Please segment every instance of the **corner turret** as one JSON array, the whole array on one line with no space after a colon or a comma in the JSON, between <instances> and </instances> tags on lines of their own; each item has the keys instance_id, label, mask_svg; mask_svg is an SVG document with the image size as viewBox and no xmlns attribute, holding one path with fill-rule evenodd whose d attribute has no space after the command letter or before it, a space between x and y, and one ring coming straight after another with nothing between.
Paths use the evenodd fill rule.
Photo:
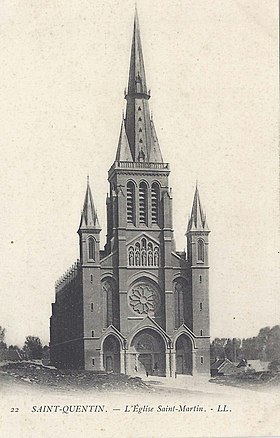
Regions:
<instances>
[{"instance_id":1,"label":"corner turret","mask_svg":"<svg viewBox=\"0 0 280 438\"><path fill-rule=\"evenodd\" d=\"M101 228L98 219L89 183L89 178L87 178L87 186L86 191L81 217L78 233L80 237L80 258L82 265L88 264L90 265L95 264L99 264L100 258L100 236Z\"/></svg>"}]
</instances>

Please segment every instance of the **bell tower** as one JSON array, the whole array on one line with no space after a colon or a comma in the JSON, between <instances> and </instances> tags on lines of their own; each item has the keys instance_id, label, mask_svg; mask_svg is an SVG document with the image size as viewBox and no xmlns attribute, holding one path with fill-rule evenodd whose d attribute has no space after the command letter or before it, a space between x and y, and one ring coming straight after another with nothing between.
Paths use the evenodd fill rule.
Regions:
<instances>
[{"instance_id":1,"label":"bell tower","mask_svg":"<svg viewBox=\"0 0 280 438\"><path fill-rule=\"evenodd\" d=\"M131 275L144 281L149 278L156 285L160 285L160 295L161 309L154 318L163 327L170 326L170 331L172 324L165 316L169 298L164 292L172 290L171 272L171 251L175 247L172 226L172 200L171 191L168 184L169 164L163 162L162 156L154 124L150 112L149 106L150 92L147 86L137 10L135 11L130 61L128 84L125 94L126 104L125 116L123 117L115 160L109 171L108 176L110 187L110 193L107 198L107 212L108 218L106 252L112 251L117 265L121 314L120 321L121 331L125 336L138 320L129 303L129 296L131 285Z\"/></svg>"}]
</instances>

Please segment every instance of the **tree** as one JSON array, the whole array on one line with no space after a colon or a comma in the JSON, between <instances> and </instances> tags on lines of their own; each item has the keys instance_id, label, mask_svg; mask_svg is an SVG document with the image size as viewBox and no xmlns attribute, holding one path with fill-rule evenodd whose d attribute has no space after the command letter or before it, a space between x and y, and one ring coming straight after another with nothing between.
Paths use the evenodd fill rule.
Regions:
<instances>
[{"instance_id":1,"label":"tree","mask_svg":"<svg viewBox=\"0 0 280 438\"><path fill-rule=\"evenodd\" d=\"M6 329L4 327L0 326L0 349L6 349L7 347L6 343L5 342L5 337Z\"/></svg>"},{"instance_id":2,"label":"tree","mask_svg":"<svg viewBox=\"0 0 280 438\"><path fill-rule=\"evenodd\" d=\"M266 361L272 361L280 359L280 326L277 325L271 328L269 327L265 327L260 330L258 336L251 338L244 339L242 345L242 351L246 359L258 359Z\"/></svg>"},{"instance_id":3,"label":"tree","mask_svg":"<svg viewBox=\"0 0 280 438\"><path fill-rule=\"evenodd\" d=\"M272 361L280 360L280 326L276 325L270 329L270 331L268 335L265 349L266 353L267 360Z\"/></svg>"},{"instance_id":4,"label":"tree","mask_svg":"<svg viewBox=\"0 0 280 438\"><path fill-rule=\"evenodd\" d=\"M225 353L225 357L230 360L230 361L235 362L239 361L242 357L241 346L241 339L237 338L229 339L231 338L229 338L224 348Z\"/></svg>"},{"instance_id":5,"label":"tree","mask_svg":"<svg viewBox=\"0 0 280 438\"><path fill-rule=\"evenodd\" d=\"M224 347L225 356L228 360L233 361L233 355L234 357L233 350L233 343L232 339L228 338L226 343Z\"/></svg>"},{"instance_id":6,"label":"tree","mask_svg":"<svg viewBox=\"0 0 280 438\"><path fill-rule=\"evenodd\" d=\"M0 326L0 342L4 342L5 340L5 335L6 329L4 327Z\"/></svg>"},{"instance_id":7,"label":"tree","mask_svg":"<svg viewBox=\"0 0 280 438\"><path fill-rule=\"evenodd\" d=\"M242 346L242 352L245 359L254 360L259 359L258 340L257 336L252 338L249 338L243 339Z\"/></svg>"},{"instance_id":8,"label":"tree","mask_svg":"<svg viewBox=\"0 0 280 438\"><path fill-rule=\"evenodd\" d=\"M25 352L28 359L40 359L42 358L43 350L41 341L39 337L29 336L27 336L23 347L23 351Z\"/></svg>"},{"instance_id":9,"label":"tree","mask_svg":"<svg viewBox=\"0 0 280 438\"><path fill-rule=\"evenodd\" d=\"M267 359L267 344L269 336L271 331L270 327L265 327L261 329L260 329L259 333L256 339L257 339L258 358L261 360L266 361Z\"/></svg>"},{"instance_id":10,"label":"tree","mask_svg":"<svg viewBox=\"0 0 280 438\"><path fill-rule=\"evenodd\" d=\"M223 359L225 358L225 354L224 347L227 341L227 339L225 338L215 338L212 342L210 347L210 351L211 359Z\"/></svg>"},{"instance_id":11,"label":"tree","mask_svg":"<svg viewBox=\"0 0 280 438\"><path fill-rule=\"evenodd\" d=\"M232 361L239 361L240 359L268 361L278 364L278 361L280 364L280 325L277 325L271 328L267 327L261 328L257 336L249 338L243 338L242 342L241 344L241 339L237 338L229 339L231 338L215 338L210 347L210 351L211 359L219 358L220 359L226 358Z\"/></svg>"}]
</instances>

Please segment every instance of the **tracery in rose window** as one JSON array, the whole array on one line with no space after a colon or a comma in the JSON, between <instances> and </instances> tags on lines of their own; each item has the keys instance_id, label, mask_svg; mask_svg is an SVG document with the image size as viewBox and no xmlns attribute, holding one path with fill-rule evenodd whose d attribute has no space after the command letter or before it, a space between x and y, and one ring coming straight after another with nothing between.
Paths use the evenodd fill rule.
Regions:
<instances>
[{"instance_id":1,"label":"tracery in rose window","mask_svg":"<svg viewBox=\"0 0 280 438\"><path fill-rule=\"evenodd\" d=\"M141 283L132 287L129 293L129 303L133 310L137 313L142 314L146 314L153 313L159 308L160 304L160 296L158 292L155 288L148 284Z\"/></svg>"}]
</instances>

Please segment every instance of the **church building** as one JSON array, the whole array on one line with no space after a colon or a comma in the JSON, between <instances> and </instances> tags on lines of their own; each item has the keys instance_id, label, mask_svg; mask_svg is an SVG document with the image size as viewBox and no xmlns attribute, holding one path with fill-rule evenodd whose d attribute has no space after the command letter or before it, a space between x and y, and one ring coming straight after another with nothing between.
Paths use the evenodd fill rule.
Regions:
<instances>
[{"instance_id":1,"label":"church building","mask_svg":"<svg viewBox=\"0 0 280 438\"><path fill-rule=\"evenodd\" d=\"M100 249L100 237L101 229L88 180L78 233L81 258L57 281L50 325L50 341L51 363L58 367L113 372L134 375L144 374L173 377L178 374L210 374L208 251L209 230L197 187L195 192L186 234L187 252L176 252L172 219L172 194L169 184L170 165L164 162L156 132L149 108L150 93L147 86L137 12L135 13L128 84L126 92L126 111L122 122L116 154L108 173L109 191L106 202L107 210L107 237L104 249Z\"/></svg>"}]
</instances>

